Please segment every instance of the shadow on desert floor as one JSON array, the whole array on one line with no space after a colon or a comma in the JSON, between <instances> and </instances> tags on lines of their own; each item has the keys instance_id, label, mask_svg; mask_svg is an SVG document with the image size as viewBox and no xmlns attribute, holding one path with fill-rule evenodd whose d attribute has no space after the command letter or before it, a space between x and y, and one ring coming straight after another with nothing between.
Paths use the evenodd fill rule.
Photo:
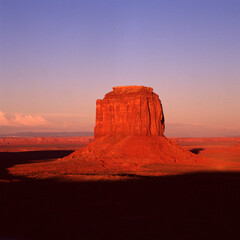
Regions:
<instances>
[{"instance_id":1,"label":"shadow on desert floor","mask_svg":"<svg viewBox=\"0 0 240 240\"><path fill-rule=\"evenodd\" d=\"M193 153L198 155L200 152L204 150L204 148L195 148L188 150Z\"/></svg>"},{"instance_id":2,"label":"shadow on desert floor","mask_svg":"<svg viewBox=\"0 0 240 240\"><path fill-rule=\"evenodd\" d=\"M58 179L50 179L40 180L23 178L18 181L0 183L0 210L1 214L0 227L0 239L131 239L207 239L219 237L227 237L231 240L239 231L240 173L222 172L209 172L207 173L197 173L174 176L148 177L139 178L134 176L130 179L122 181L87 181L83 182L65 181Z\"/></svg>"},{"instance_id":3,"label":"shadow on desert floor","mask_svg":"<svg viewBox=\"0 0 240 240\"><path fill-rule=\"evenodd\" d=\"M0 179L11 180L15 179L19 179L19 177L16 177L10 174L9 173L7 169L15 165L21 164L25 164L39 162L50 161L55 160L58 158L62 158L72 153L74 151L70 150L50 150L46 151L36 151L16 152L0 152ZM22 179L21 176L20 179Z\"/></svg>"}]
</instances>

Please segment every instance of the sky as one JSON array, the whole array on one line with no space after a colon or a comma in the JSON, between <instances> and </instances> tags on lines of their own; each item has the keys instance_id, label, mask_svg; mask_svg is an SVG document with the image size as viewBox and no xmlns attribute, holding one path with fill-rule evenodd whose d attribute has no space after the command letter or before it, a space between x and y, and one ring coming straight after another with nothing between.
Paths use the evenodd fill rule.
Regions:
<instances>
[{"instance_id":1,"label":"sky","mask_svg":"<svg viewBox=\"0 0 240 240\"><path fill-rule=\"evenodd\" d=\"M28 131L39 132L53 131L94 131L96 99L102 99L114 86L135 85L142 85L150 87L158 94L163 106L166 123L166 136L189 137L205 137L240 136L240 0L20 0L0 0L0 133L9 133Z\"/></svg>"}]
</instances>

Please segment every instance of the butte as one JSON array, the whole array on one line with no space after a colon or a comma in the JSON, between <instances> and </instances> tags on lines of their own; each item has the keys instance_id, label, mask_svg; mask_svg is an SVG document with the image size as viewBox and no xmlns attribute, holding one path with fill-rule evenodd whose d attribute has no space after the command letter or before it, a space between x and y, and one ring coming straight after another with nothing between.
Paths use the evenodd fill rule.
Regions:
<instances>
[{"instance_id":1,"label":"butte","mask_svg":"<svg viewBox=\"0 0 240 240\"><path fill-rule=\"evenodd\" d=\"M125 86L121 87L114 87L112 91L106 94L103 100L97 100L96 105L96 125L94 131L94 141L84 147L77 150L70 155L62 159L47 163L29 164L31 174L38 176L46 174L75 175L112 175L116 174L154 175L173 174L179 172L182 168L186 169L186 166L194 166L203 163L204 159L180 147L178 144L164 136L165 123L162 105L158 95L154 93L152 88L141 86Z\"/></svg>"}]
</instances>

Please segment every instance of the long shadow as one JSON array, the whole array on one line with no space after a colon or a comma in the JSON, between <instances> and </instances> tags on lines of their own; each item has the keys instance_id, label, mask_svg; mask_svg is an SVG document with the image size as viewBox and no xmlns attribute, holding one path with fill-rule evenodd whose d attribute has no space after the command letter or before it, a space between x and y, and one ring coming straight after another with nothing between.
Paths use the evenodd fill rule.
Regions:
<instances>
[{"instance_id":1,"label":"long shadow","mask_svg":"<svg viewBox=\"0 0 240 240\"><path fill-rule=\"evenodd\" d=\"M240 198L240 173L213 172L211 173L198 173L175 176L171 176L140 178L124 181L65 182L58 179L35 180L27 179L18 182L0 183L0 239L79 239L212 239L220 238L232 239L239 234Z\"/></svg>"},{"instance_id":2,"label":"long shadow","mask_svg":"<svg viewBox=\"0 0 240 240\"><path fill-rule=\"evenodd\" d=\"M204 148L194 148L190 150L189 151L195 154L199 154L200 152L204 150Z\"/></svg>"},{"instance_id":3,"label":"long shadow","mask_svg":"<svg viewBox=\"0 0 240 240\"><path fill-rule=\"evenodd\" d=\"M38 162L43 162L55 160L55 159L64 157L72 153L74 151L68 150L51 150L47 151L37 151L17 152L0 152L0 179L10 179L17 178L9 174L7 168L9 168L15 165L20 164L24 164Z\"/></svg>"}]
</instances>

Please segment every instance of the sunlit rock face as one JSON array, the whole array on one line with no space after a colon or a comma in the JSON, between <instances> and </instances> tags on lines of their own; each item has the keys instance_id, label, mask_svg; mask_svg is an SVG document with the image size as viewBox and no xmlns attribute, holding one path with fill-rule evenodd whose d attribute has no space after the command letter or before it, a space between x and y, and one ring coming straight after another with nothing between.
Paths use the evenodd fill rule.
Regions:
<instances>
[{"instance_id":1,"label":"sunlit rock face","mask_svg":"<svg viewBox=\"0 0 240 240\"><path fill-rule=\"evenodd\" d=\"M106 94L103 100L97 100L96 105L96 115L95 138L103 136L163 136L165 127L164 122L164 116L162 106L160 101L158 95L154 93L152 88L148 87L140 86L123 86L121 87L113 87L113 91Z\"/></svg>"}]
</instances>

